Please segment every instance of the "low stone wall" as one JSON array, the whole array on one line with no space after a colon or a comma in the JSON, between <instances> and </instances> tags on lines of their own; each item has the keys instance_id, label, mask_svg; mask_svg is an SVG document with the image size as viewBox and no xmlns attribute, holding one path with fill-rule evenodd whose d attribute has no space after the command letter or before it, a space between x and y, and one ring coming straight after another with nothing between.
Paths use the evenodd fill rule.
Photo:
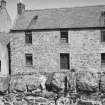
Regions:
<instances>
[{"instance_id":1,"label":"low stone wall","mask_svg":"<svg viewBox=\"0 0 105 105\"><path fill-rule=\"evenodd\" d=\"M44 84L46 80L46 76L38 74L22 74L24 75L20 74L18 75L11 76L10 87L10 91L18 91L22 92L35 90L40 87L40 84L42 84L42 88L45 88L45 85Z\"/></svg>"},{"instance_id":2,"label":"low stone wall","mask_svg":"<svg viewBox=\"0 0 105 105\"><path fill-rule=\"evenodd\" d=\"M88 92L88 94L84 92L79 91L81 92L76 93L76 78L78 78L79 79L77 74L74 73L74 70L73 72L57 73L49 73L51 74L45 73L35 73L37 74L32 73L28 74L24 74L12 75L10 80L9 82L8 89L8 93L5 92L4 95L1 95L0 100L0 105L63 105L78 104L76 103L80 100L88 100L99 101L102 103L104 103L105 97L104 93L100 91L101 92L97 91L93 93L92 92ZM83 87L87 88L87 85L83 84ZM88 88L91 90L91 87ZM104 82L103 80L102 82Z\"/></svg>"}]
</instances>

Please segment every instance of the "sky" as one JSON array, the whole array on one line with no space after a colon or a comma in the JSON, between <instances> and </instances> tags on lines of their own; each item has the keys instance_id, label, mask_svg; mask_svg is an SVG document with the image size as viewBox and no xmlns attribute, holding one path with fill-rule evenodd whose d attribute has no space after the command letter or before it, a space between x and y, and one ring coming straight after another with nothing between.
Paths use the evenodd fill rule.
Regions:
<instances>
[{"instance_id":1,"label":"sky","mask_svg":"<svg viewBox=\"0 0 105 105\"><path fill-rule=\"evenodd\" d=\"M78 7L82 6L97 5L104 5L105 4L105 0L20 0L21 1L26 5L26 9L31 10L35 9L39 9L54 8L58 8L73 7L77 7L78 5ZM17 3L20 1L18 0L6 0L7 4L7 9L11 17L12 21L15 19L17 12Z\"/></svg>"}]
</instances>

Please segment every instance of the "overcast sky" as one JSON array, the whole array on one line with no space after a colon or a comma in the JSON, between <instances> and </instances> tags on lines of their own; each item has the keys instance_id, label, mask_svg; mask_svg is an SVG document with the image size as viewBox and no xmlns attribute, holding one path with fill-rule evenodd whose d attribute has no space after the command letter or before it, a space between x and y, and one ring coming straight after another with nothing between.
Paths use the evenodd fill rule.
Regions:
<instances>
[{"instance_id":1,"label":"overcast sky","mask_svg":"<svg viewBox=\"0 0 105 105\"><path fill-rule=\"evenodd\" d=\"M105 4L105 0L22 0L25 4L26 5L26 9L36 9L51 8L57 8L70 7L79 6L94 5L104 5ZM17 13L17 2L18 4L19 0L6 0L7 2L7 9L10 15L12 20L14 19Z\"/></svg>"}]
</instances>

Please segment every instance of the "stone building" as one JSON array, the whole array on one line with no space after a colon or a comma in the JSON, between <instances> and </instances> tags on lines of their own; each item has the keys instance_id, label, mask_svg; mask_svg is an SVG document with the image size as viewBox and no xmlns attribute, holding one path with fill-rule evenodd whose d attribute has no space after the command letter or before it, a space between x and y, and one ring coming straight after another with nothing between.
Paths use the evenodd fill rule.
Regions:
<instances>
[{"instance_id":1,"label":"stone building","mask_svg":"<svg viewBox=\"0 0 105 105\"><path fill-rule=\"evenodd\" d=\"M80 7L52 9L29 10L25 10L25 5L21 2L17 4L17 16L13 27L11 30L11 40L10 44L11 48L11 71L12 75L19 74L24 74L40 72L66 72L71 70L69 69L84 70L90 68L96 69L96 70L100 71L104 71L105 69L105 32L104 28L105 26L105 6L103 5L92 6Z\"/></svg>"}]
</instances>

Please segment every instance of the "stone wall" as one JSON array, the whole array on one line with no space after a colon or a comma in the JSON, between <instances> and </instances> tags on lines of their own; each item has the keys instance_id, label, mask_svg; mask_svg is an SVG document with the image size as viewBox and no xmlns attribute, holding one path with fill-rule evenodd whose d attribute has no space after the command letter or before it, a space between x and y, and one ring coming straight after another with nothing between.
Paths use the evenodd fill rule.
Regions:
<instances>
[{"instance_id":1,"label":"stone wall","mask_svg":"<svg viewBox=\"0 0 105 105\"><path fill-rule=\"evenodd\" d=\"M100 72L101 68L101 52L105 52L104 43L101 43L100 40L100 30L69 30L69 43L61 43L60 40L60 31L38 31L31 33L33 34L32 37L33 37L32 42L33 42L32 45L30 43L29 45L25 44L25 34L24 32L20 32L12 33L11 42L11 63L12 75L19 73L24 73L43 72L55 72L68 71L66 70L61 70L60 67L60 53L69 53L70 55L70 69L75 68L73 69L79 70L83 70L86 68L94 68L99 70ZM33 66L31 67L27 67L25 63L25 53L32 53L33 55Z\"/></svg>"}]
</instances>

